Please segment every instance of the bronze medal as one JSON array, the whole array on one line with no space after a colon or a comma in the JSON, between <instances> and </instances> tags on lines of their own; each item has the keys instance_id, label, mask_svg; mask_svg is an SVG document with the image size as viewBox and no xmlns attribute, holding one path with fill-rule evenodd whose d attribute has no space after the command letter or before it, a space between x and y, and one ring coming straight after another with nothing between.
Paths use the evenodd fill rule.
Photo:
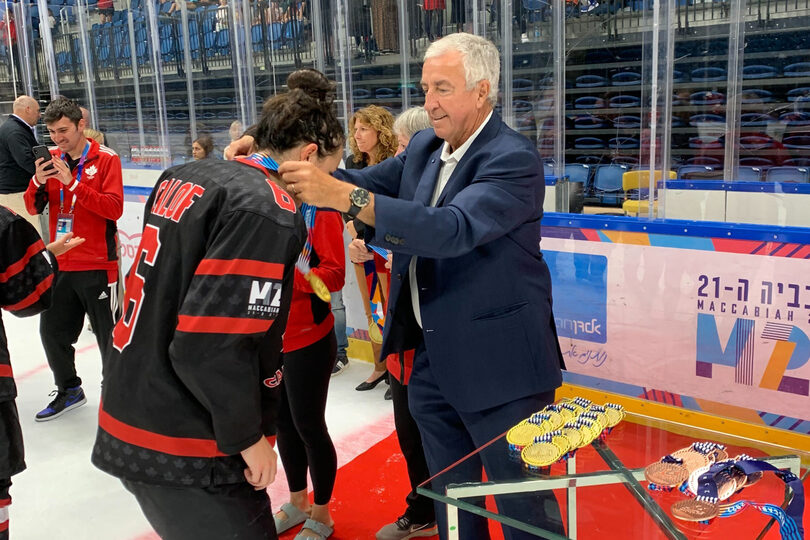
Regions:
<instances>
[{"instance_id":1,"label":"bronze medal","mask_svg":"<svg viewBox=\"0 0 810 540\"><path fill-rule=\"evenodd\" d=\"M697 522L706 521L715 517L719 514L719 507L717 503L713 503L691 499L675 502L671 508L673 517L687 521L693 521Z\"/></svg>"},{"instance_id":2,"label":"bronze medal","mask_svg":"<svg viewBox=\"0 0 810 540\"><path fill-rule=\"evenodd\" d=\"M657 462L646 467L644 471L645 478L651 483L661 487L677 487L689 478L689 473L685 467L678 464Z\"/></svg>"},{"instance_id":3,"label":"bronze medal","mask_svg":"<svg viewBox=\"0 0 810 540\"><path fill-rule=\"evenodd\" d=\"M683 465L688 471L690 473L700 468L710 464L709 458L705 455L695 451L688 447L676 451L671 454L674 457L683 460Z\"/></svg>"}]
</instances>

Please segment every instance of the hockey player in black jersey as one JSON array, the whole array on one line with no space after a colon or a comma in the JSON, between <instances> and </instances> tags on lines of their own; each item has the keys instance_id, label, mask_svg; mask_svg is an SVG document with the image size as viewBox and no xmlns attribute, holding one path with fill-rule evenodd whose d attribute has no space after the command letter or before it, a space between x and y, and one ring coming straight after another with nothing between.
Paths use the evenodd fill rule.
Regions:
<instances>
[{"instance_id":1,"label":"hockey player in black jersey","mask_svg":"<svg viewBox=\"0 0 810 540\"><path fill-rule=\"evenodd\" d=\"M57 268L56 257L83 243L84 238L72 238L72 233L48 245L46 249L37 230L24 218L0 205L0 307L17 316L24 317L35 315L50 307L52 298L52 286ZM25 469L23 441L15 401L17 394L4 327L0 317L0 540L7 540L9 536L9 514L11 477Z\"/></svg>"},{"instance_id":2,"label":"hockey player in black jersey","mask_svg":"<svg viewBox=\"0 0 810 540\"><path fill-rule=\"evenodd\" d=\"M345 139L330 102L322 99L331 89L328 79L314 70L301 70L288 77L289 92L267 100L259 120L254 155L236 162L204 160L168 169L162 174L146 204L142 239L127 281L122 315L113 332L113 345L106 359L98 433L91 460L97 467L121 479L159 535L166 540L272 539L277 537L266 488L276 475L276 454L272 447L282 373L280 363L281 341L288 313L295 265L308 234L294 199L277 184L277 165L286 160L308 160L329 173L337 166Z\"/></svg>"}]
</instances>

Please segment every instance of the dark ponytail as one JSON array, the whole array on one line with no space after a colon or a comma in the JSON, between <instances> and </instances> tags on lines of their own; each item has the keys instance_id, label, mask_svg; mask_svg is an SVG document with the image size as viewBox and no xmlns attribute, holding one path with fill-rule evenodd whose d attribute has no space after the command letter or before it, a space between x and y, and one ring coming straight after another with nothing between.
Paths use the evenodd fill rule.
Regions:
<instances>
[{"instance_id":1,"label":"dark ponytail","mask_svg":"<svg viewBox=\"0 0 810 540\"><path fill-rule=\"evenodd\" d=\"M267 100L263 106L261 117L256 127L255 143L258 149L281 153L303 143L317 143L319 156L324 157L332 154L343 147L345 141L343 129L338 121L334 108L335 85L320 72L313 69L301 69L290 74L287 80L289 92L275 96Z\"/></svg>"}]
</instances>

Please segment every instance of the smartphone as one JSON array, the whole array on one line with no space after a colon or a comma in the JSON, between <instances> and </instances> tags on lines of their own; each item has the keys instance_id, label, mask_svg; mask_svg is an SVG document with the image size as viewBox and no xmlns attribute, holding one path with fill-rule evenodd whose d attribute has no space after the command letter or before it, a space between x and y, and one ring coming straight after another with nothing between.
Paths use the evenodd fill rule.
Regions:
<instances>
[{"instance_id":1,"label":"smartphone","mask_svg":"<svg viewBox=\"0 0 810 540\"><path fill-rule=\"evenodd\" d=\"M52 156L47 146L43 145L39 145L32 148L35 161L42 157L46 162L52 160ZM45 171L49 171L54 169L53 164L44 169Z\"/></svg>"}]
</instances>

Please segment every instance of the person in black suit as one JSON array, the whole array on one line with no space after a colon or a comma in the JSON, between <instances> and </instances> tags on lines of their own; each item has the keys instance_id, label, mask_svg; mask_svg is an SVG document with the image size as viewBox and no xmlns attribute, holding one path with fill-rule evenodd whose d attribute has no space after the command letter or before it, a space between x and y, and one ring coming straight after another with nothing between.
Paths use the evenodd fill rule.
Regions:
<instances>
[{"instance_id":1,"label":"person in black suit","mask_svg":"<svg viewBox=\"0 0 810 540\"><path fill-rule=\"evenodd\" d=\"M26 95L21 95L14 101L13 113L0 127L0 204L9 208L29 221L41 235L41 229L39 217L30 214L26 209L23 196L35 171L34 159L32 149L37 143L35 136L35 127L40 117L40 107L36 100Z\"/></svg>"},{"instance_id":2,"label":"person in black suit","mask_svg":"<svg viewBox=\"0 0 810 540\"><path fill-rule=\"evenodd\" d=\"M425 54L421 83L433 129L416 133L403 154L362 170L339 170L333 178L302 162L286 162L278 169L290 192L309 204L341 210L376 228L370 243L393 252L392 275L382 355L416 349L408 391L409 406L421 434L430 474L435 475L506 432L509 428L554 400L555 389L561 385L563 363L553 317L550 274L539 248L544 186L542 161L533 142L508 127L494 110L501 62L495 45L480 37L459 32L432 43ZM510 462L506 445L503 439L433 480L430 488L439 494L447 483L480 481L483 467L490 481L512 481L521 476L521 465ZM557 501L550 492L495 497L501 513L558 534L564 533ZM459 535L466 539L489 539L487 520L467 512L460 512ZM436 505L440 536L447 538L446 512ZM503 527L506 540L535 537L510 527Z\"/></svg>"}]
</instances>

